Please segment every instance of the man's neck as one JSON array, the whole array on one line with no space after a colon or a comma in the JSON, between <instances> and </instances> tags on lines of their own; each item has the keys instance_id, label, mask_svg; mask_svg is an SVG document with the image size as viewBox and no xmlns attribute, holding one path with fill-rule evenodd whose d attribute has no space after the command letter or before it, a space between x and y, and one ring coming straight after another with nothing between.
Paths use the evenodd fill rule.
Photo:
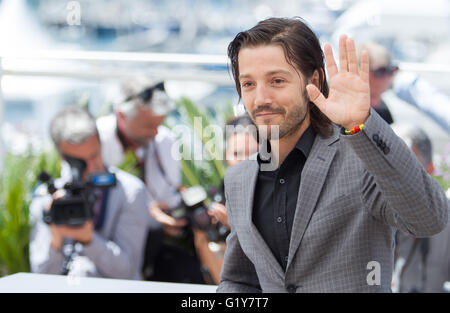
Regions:
<instances>
[{"instance_id":1,"label":"man's neck","mask_svg":"<svg viewBox=\"0 0 450 313\"><path fill-rule=\"evenodd\" d=\"M289 135L278 140L270 140L271 147L272 152L272 156L277 165L278 169L282 163L287 156L292 150L295 146L305 131L310 125L310 120L308 115L303 122L297 130L293 133ZM278 147L278 153L273 153L277 151Z\"/></svg>"}]
</instances>

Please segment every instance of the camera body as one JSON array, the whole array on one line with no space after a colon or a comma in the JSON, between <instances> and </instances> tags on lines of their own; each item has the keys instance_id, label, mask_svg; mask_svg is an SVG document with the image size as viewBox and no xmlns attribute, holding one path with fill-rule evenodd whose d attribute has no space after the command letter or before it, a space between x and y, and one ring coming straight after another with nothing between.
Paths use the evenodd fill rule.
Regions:
<instances>
[{"instance_id":1,"label":"camera body","mask_svg":"<svg viewBox=\"0 0 450 313\"><path fill-rule=\"evenodd\" d=\"M210 241L224 241L229 232L227 228L219 222L215 224L213 224L212 220L208 213L209 204L207 204L208 200L208 195L204 188L200 186L194 186L180 191L182 201L181 205L169 212L171 216L177 219L187 219L192 226L206 232L207 236ZM211 197L215 200L224 198L218 194L215 194Z\"/></svg>"},{"instance_id":2,"label":"camera body","mask_svg":"<svg viewBox=\"0 0 450 313\"><path fill-rule=\"evenodd\" d=\"M78 186L70 183L64 185L65 195L61 198L53 200L50 210L44 212L43 217L44 222L48 224L75 226L83 225L87 221L92 219L94 215L92 208L92 204L86 191L85 186Z\"/></svg>"},{"instance_id":3,"label":"camera body","mask_svg":"<svg viewBox=\"0 0 450 313\"><path fill-rule=\"evenodd\" d=\"M116 178L114 173L108 172L90 175L89 179L85 182L81 177L87 164L82 160L64 156L71 168L72 180L63 186L65 193L62 198L54 199L50 209L43 212L43 221L48 224L63 225L74 227L80 226L94 217L93 207L97 197L96 196L94 190L101 188L109 188L116 185ZM47 189L50 194L54 194L56 190L52 177L47 172L42 172L39 176L39 180L47 184Z\"/></svg>"}]
</instances>

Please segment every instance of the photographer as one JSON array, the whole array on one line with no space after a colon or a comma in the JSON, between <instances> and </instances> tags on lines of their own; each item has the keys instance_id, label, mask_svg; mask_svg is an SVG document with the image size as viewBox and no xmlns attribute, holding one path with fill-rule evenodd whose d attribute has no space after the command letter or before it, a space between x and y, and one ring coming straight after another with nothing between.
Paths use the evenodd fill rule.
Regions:
<instances>
[{"instance_id":1,"label":"photographer","mask_svg":"<svg viewBox=\"0 0 450 313\"><path fill-rule=\"evenodd\" d=\"M247 114L246 114L232 118L227 121L225 134L226 150L226 155L225 155L227 166L231 167L247 159L253 154L258 152L258 138L256 126ZM219 221L229 229L227 213L224 203L214 202L211 207L210 212L213 217Z\"/></svg>"},{"instance_id":2,"label":"photographer","mask_svg":"<svg viewBox=\"0 0 450 313\"><path fill-rule=\"evenodd\" d=\"M42 184L37 188L30 207L31 219L34 223L31 233L30 252L31 268L33 272L53 274L65 274L77 276L91 276L126 279L141 279L140 270L145 237L149 217L147 209L150 200L144 185L140 180L118 169L105 167L102 159L100 143L95 120L86 110L76 107L66 109L52 120L50 130L52 139L63 161L62 178L53 182L46 176L47 184ZM93 188L86 182L103 177L114 177L114 183L108 188ZM81 207L88 208L92 214L85 215L85 211L80 211L80 201L75 209L73 206L78 193L82 195ZM66 225L62 219L64 214L69 218ZM77 194L74 186L80 186ZM67 253L67 247L72 251ZM45 223L43 217L47 218Z\"/></svg>"},{"instance_id":3,"label":"photographer","mask_svg":"<svg viewBox=\"0 0 450 313\"><path fill-rule=\"evenodd\" d=\"M169 129L162 124L168 114L175 109L175 104L168 96L163 82L156 82L143 75L125 80L121 85L121 99L116 104L114 113L101 117L97 121L97 126L102 144L102 153L105 164L113 166L119 166L126 162L127 156L133 156L135 162L133 172L144 181L152 200L162 206L172 208L177 206L180 202L180 196L177 190L181 183L181 171L179 162L171 155L171 150L176 138Z\"/></svg>"},{"instance_id":4,"label":"photographer","mask_svg":"<svg viewBox=\"0 0 450 313\"><path fill-rule=\"evenodd\" d=\"M444 283L450 280L450 224L447 224L444 230L434 236L419 238L400 231L396 231L395 240L396 246L394 252L395 259L394 260L395 268L393 276L393 287L397 292L406 293L439 293L444 292ZM428 175L433 175L434 170L432 142L426 132L418 126L410 124L398 125L394 128L398 136L404 140L407 145L414 153Z\"/></svg>"},{"instance_id":5,"label":"photographer","mask_svg":"<svg viewBox=\"0 0 450 313\"><path fill-rule=\"evenodd\" d=\"M116 103L115 113L97 119L97 124L102 145L102 154L107 165L122 166L129 160L127 167L144 181L150 195L151 204L149 210L152 218L144 254L143 276L146 280L195 283L204 283L201 271L201 265L195 252L192 229L185 218L176 219L170 213L181 204L181 198L179 192L181 184L181 169L179 161L171 155L172 147L176 142L176 138L169 129L161 125L166 117L175 107L165 91L164 82L156 82L144 76L138 76L124 82L121 87L122 101Z\"/></svg>"}]
</instances>

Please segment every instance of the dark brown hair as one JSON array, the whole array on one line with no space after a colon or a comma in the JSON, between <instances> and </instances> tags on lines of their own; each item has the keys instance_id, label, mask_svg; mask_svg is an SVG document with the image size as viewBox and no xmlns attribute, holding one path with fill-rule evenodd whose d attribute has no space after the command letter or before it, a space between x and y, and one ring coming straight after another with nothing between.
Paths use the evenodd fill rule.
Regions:
<instances>
[{"instance_id":1,"label":"dark brown hair","mask_svg":"<svg viewBox=\"0 0 450 313\"><path fill-rule=\"evenodd\" d=\"M239 97L241 97L241 91L239 79L239 66L238 55L241 49L247 47L255 47L263 45L278 45L283 48L287 62L300 71L304 77L310 78L316 69L319 75L319 89L326 98L329 91L325 74L324 61L324 56L318 39L311 29L303 22L301 18L270 18L260 22L255 26L249 30L238 33L232 42L228 45L228 56L231 62L231 68ZM333 130L331 121L321 112L319 108L310 101L308 101L308 107L312 128L323 137L329 137Z\"/></svg>"}]
</instances>

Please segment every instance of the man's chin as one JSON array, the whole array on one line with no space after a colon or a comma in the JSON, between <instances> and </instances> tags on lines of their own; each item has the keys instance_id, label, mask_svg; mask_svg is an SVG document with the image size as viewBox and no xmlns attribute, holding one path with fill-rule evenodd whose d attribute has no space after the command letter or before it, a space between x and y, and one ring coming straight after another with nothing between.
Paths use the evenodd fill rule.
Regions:
<instances>
[{"instance_id":1,"label":"man's chin","mask_svg":"<svg viewBox=\"0 0 450 313\"><path fill-rule=\"evenodd\" d=\"M260 124L262 125L258 125L258 129L259 135L263 138L271 140L271 139L275 139L279 138L279 134L280 126L279 124Z\"/></svg>"},{"instance_id":2,"label":"man's chin","mask_svg":"<svg viewBox=\"0 0 450 313\"><path fill-rule=\"evenodd\" d=\"M143 146L147 144L148 144L148 142L152 140L155 137L148 137L144 138L140 138L139 140L136 140L137 145L139 146Z\"/></svg>"}]
</instances>

